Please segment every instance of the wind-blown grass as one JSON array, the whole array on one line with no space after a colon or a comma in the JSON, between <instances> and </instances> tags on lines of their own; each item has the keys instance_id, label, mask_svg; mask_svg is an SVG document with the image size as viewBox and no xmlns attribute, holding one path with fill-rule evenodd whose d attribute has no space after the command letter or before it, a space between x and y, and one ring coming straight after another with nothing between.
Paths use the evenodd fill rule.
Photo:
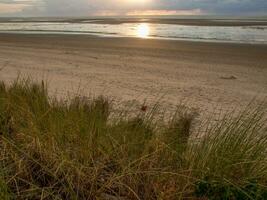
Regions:
<instances>
[{"instance_id":1,"label":"wind-blown grass","mask_svg":"<svg viewBox=\"0 0 267 200\"><path fill-rule=\"evenodd\" d=\"M227 118L207 129L205 135L197 137L191 135L191 131L194 115L187 111L177 111L168 123L162 123L154 113L140 107L140 113L136 113L135 117L119 116L111 118L112 112L112 104L108 98L102 97L91 99L77 97L67 101L62 101L47 97L47 88L44 83L36 84L28 80L19 80L8 86L1 82L0 88L0 199L168 199L267 199L267 133L264 119L265 107L245 111L236 117Z\"/></svg>"}]
</instances>

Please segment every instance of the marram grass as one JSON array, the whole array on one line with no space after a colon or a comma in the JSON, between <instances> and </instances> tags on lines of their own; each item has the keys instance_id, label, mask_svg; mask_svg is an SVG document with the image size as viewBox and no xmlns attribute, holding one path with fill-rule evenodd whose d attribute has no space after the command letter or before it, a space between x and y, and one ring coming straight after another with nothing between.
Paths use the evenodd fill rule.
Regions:
<instances>
[{"instance_id":1,"label":"marram grass","mask_svg":"<svg viewBox=\"0 0 267 200\"><path fill-rule=\"evenodd\" d=\"M108 98L102 97L91 99L77 97L65 102L48 97L45 83L36 84L29 80L18 80L8 86L4 82L0 83L0 199L107 199L135 199L139 200L172 199L267 199L267 137L266 122L264 118L266 107L262 106L256 109L244 111L238 116L226 118L206 129L205 134L200 137L192 136L191 131L194 116L187 111L177 111L168 123L161 123L154 111L148 112L144 107L133 117L128 117L124 115L113 115L112 104Z\"/></svg>"}]
</instances>

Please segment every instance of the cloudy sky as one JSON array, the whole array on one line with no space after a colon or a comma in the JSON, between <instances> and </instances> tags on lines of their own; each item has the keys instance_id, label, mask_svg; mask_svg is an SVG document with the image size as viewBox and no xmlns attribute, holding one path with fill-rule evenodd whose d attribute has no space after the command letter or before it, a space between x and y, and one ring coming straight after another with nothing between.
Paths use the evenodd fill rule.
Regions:
<instances>
[{"instance_id":1,"label":"cloudy sky","mask_svg":"<svg viewBox=\"0 0 267 200\"><path fill-rule=\"evenodd\" d=\"M0 16L78 16L101 15L137 15L141 14L162 15L199 15L203 14L232 15L267 15L267 0L0 0Z\"/></svg>"}]
</instances>

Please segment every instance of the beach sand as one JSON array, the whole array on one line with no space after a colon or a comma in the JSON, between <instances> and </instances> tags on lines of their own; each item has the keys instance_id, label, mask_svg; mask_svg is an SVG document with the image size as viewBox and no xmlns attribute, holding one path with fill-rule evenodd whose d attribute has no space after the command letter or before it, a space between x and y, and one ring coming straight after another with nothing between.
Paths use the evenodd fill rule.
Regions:
<instances>
[{"instance_id":1,"label":"beach sand","mask_svg":"<svg viewBox=\"0 0 267 200\"><path fill-rule=\"evenodd\" d=\"M9 82L20 76L30 76L36 80L46 79L49 85L49 93L62 97L78 93L82 95L97 95L102 94L113 97L116 101L131 102L155 102L160 100L167 110L174 109L177 104L183 103L198 110L203 114L217 114L231 110L241 108L249 104L254 97L260 100L267 96L267 45L230 44L222 43L212 43L181 41L151 40L128 38L106 38L76 35L54 35L0 34L0 79Z\"/></svg>"}]
</instances>

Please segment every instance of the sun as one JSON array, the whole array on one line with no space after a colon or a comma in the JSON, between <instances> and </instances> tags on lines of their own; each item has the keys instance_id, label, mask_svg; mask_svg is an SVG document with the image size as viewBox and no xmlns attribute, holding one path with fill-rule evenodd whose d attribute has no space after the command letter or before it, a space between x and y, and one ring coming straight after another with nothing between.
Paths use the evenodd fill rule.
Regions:
<instances>
[{"instance_id":1,"label":"sun","mask_svg":"<svg viewBox=\"0 0 267 200\"><path fill-rule=\"evenodd\" d=\"M139 24L137 27L137 36L141 38L145 38L149 37L150 33L150 28L148 24L142 23L144 24Z\"/></svg>"}]
</instances>

